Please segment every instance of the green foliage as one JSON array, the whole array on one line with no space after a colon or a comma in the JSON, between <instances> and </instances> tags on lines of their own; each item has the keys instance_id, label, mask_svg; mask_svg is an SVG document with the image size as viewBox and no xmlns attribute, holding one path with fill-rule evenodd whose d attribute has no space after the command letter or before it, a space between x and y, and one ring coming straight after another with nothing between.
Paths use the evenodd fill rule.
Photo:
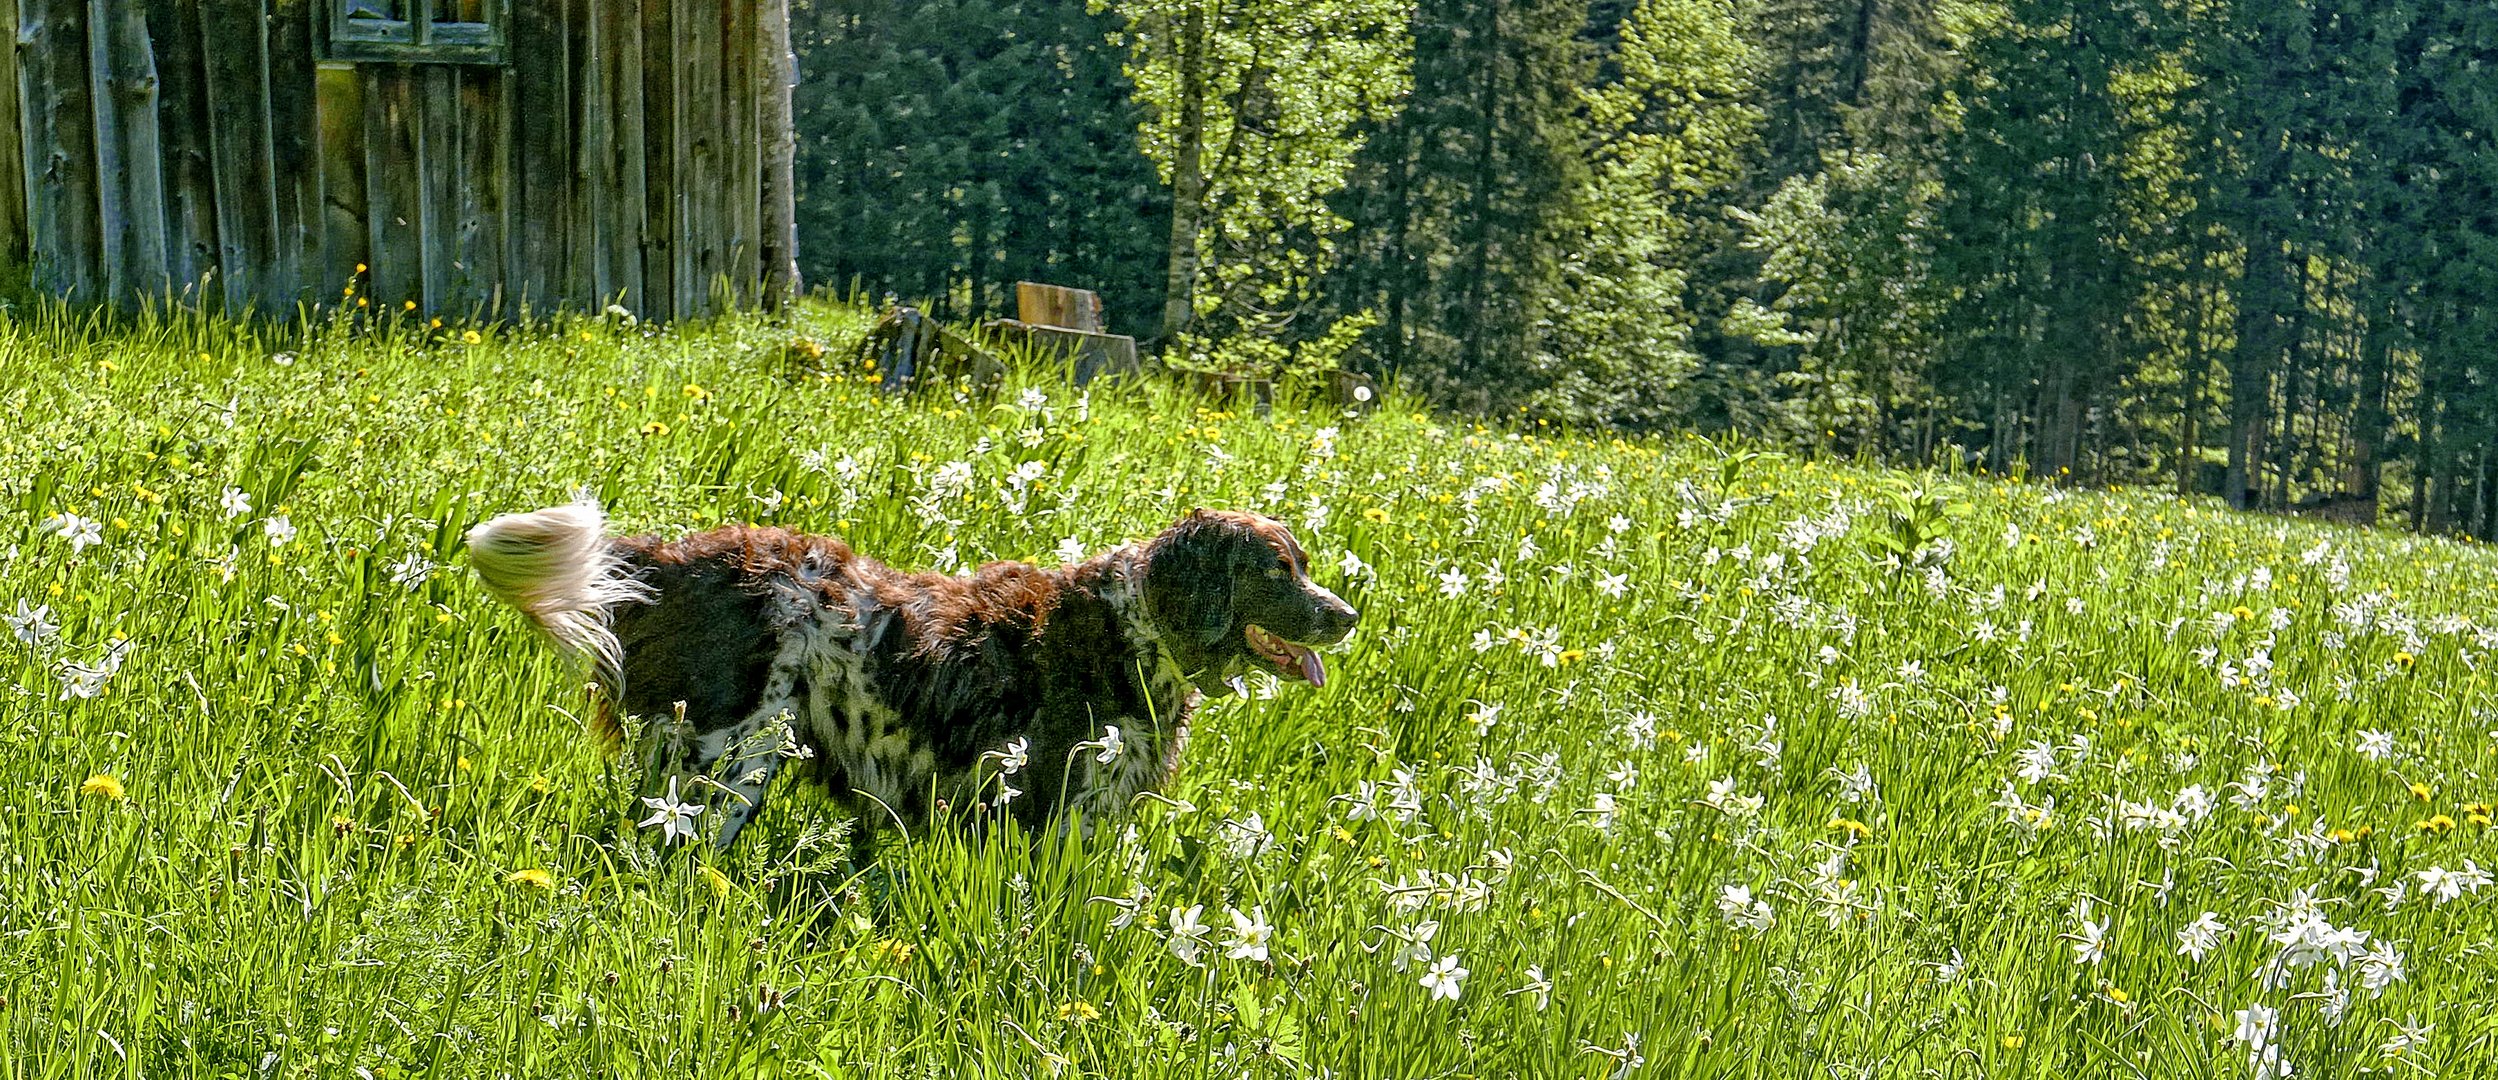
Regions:
<instances>
[{"instance_id":1,"label":"green foliage","mask_svg":"<svg viewBox=\"0 0 2498 1080\"><path fill-rule=\"evenodd\" d=\"M1167 206L1148 160L1133 149L1132 132L1141 115L1123 71L1125 55L1105 38L1116 22L1075 4L1017 0L796 0L791 16L800 76L797 100L800 247L806 279L873 301L887 291L953 320L1014 313L1012 284L1025 279L1073 285L1100 292L1113 330L1147 331L1160 308L1162 284L1158 265Z\"/></svg>"},{"instance_id":2,"label":"green foliage","mask_svg":"<svg viewBox=\"0 0 2498 1080\"><path fill-rule=\"evenodd\" d=\"M1380 318L1364 367L1397 378L1441 403L1476 411L1513 410L1534 386L1539 336L1566 311L1557 303L1589 169L1579 95L1594 69L1587 48L1576 36L1586 22L1586 7L1570 0L1424 0L1414 6L1408 23L1413 44L1413 89L1402 108L1367 138L1354 185L1339 199L1351 221L1347 259L1328 286L1340 310L1375 310Z\"/></svg>"},{"instance_id":3,"label":"green foliage","mask_svg":"<svg viewBox=\"0 0 2498 1080\"><path fill-rule=\"evenodd\" d=\"M1167 186L1185 171L1203 185L1200 192L1175 195L1196 221L1191 257L1204 256L1184 277L1199 335L1261 337L1324 335L1309 317L1319 280L1337 260L1336 238L1349 224L1329 201L1347 182L1366 127L1392 112L1409 86L1409 42L1398 30L1402 6L1389 0L1327 0L1321 3L1244 0L1092 0L1121 21L1113 39L1127 48L1127 73L1142 111L1139 142ZM1184 350L1202 363L1216 355L1201 347Z\"/></svg>"},{"instance_id":4,"label":"green foliage","mask_svg":"<svg viewBox=\"0 0 2498 1080\"><path fill-rule=\"evenodd\" d=\"M1654 429L1684 418L1680 394L1699 361L1687 346L1694 316L1684 306L1688 270L1700 262L1705 248L1727 240L1722 216L1711 212L1734 188L1757 147L1760 112L1748 102L1753 54L1738 32L1738 11L1729 0L1641 0L1618 30L1614 80L1584 92L1592 166L1569 229L1562 278L1535 348L1536 378L1525 399L1530 412L1577 422Z\"/></svg>"}]
</instances>

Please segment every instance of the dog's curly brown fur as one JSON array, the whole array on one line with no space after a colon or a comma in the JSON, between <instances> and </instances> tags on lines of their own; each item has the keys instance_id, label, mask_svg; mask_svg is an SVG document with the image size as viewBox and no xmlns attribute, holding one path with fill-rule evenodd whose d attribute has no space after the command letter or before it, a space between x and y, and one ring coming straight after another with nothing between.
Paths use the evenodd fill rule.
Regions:
<instances>
[{"instance_id":1,"label":"dog's curly brown fur","mask_svg":"<svg viewBox=\"0 0 2498 1080\"><path fill-rule=\"evenodd\" d=\"M708 776L718 844L725 846L752 815L778 766L790 756L815 756L818 776L833 793L872 798L862 817L923 821L940 800L958 807L1005 808L1033 828L1065 809L1101 814L1164 782L1177 762L1194 704L1254 667L1321 684L1325 669L1310 648L1342 641L1359 619L1354 609L1309 578L1306 555L1281 523L1244 513L1197 510L1154 539L1051 570L1016 562L991 563L964 577L899 571L856 553L837 538L737 525L669 541L646 537L605 540L596 508L579 504L491 520L470 533L471 560L492 591L530 615L569 651L591 658L607 699L640 718L682 717L659 774Z\"/></svg>"}]
</instances>

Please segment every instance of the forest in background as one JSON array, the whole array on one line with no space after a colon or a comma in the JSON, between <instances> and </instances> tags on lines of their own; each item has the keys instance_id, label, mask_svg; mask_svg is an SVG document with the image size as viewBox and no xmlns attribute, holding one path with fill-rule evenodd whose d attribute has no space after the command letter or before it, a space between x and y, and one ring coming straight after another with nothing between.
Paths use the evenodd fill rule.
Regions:
<instances>
[{"instance_id":1,"label":"forest in background","mask_svg":"<svg viewBox=\"0 0 2498 1080\"><path fill-rule=\"evenodd\" d=\"M1908 462L1950 461L2073 481L2171 485L2233 502L2488 537L2498 533L2498 312L2498 6L2480 0L1161 0L796 0L801 255L808 281L874 297L892 292L953 320L1006 312L1018 278L1098 289L1114 329L1137 334L1174 366L1300 373L1342 365L1390 377L1450 409L1576 426L1709 429Z\"/></svg>"}]
</instances>

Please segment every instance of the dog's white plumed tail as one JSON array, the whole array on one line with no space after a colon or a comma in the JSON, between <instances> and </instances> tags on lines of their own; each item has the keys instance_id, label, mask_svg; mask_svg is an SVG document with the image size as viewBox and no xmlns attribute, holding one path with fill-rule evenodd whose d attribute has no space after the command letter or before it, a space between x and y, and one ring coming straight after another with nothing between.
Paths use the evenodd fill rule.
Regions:
<instances>
[{"instance_id":1,"label":"dog's white plumed tail","mask_svg":"<svg viewBox=\"0 0 2498 1080\"><path fill-rule=\"evenodd\" d=\"M587 660L612 695L621 693L623 668L620 643L609 626L609 610L615 603L650 600L650 587L628 576L605 536L604 517L595 499L586 496L575 503L526 513L505 514L473 527L466 536L470 563L490 591L531 618L567 655Z\"/></svg>"}]
</instances>

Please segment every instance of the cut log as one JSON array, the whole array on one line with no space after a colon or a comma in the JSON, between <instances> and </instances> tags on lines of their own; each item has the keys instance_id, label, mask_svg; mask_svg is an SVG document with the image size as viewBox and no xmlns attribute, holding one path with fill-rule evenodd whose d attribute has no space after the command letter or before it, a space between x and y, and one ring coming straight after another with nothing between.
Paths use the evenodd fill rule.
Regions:
<instances>
[{"instance_id":1,"label":"cut log","mask_svg":"<svg viewBox=\"0 0 2498 1080\"><path fill-rule=\"evenodd\" d=\"M1037 326L1054 327L1094 334L1105 332L1100 297L1094 291L1020 280L1016 285L1019 321Z\"/></svg>"},{"instance_id":2,"label":"cut log","mask_svg":"<svg viewBox=\"0 0 2498 1080\"><path fill-rule=\"evenodd\" d=\"M1083 331L1054 326L1035 325L1025 321L998 319L983 325L989 339L1003 348L1026 348L1042 361L1067 364L1070 380L1079 387L1105 375L1134 376L1143 374L1134 337Z\"/></svg>"},{"instance_id":3,"label":"cut log","mask_svg":"<svg viewBox=\"0 0 2498 1080\"><path fill-rule=\"evenodd\" d=\"M894 305L865 336L856 353L861 366L872 366L884 390L901 394L925 386L963 383L980 394L992 393L1005 382L1007 366L980 344L929 319L913 307Z\"/></svg>"}]
</instances>

